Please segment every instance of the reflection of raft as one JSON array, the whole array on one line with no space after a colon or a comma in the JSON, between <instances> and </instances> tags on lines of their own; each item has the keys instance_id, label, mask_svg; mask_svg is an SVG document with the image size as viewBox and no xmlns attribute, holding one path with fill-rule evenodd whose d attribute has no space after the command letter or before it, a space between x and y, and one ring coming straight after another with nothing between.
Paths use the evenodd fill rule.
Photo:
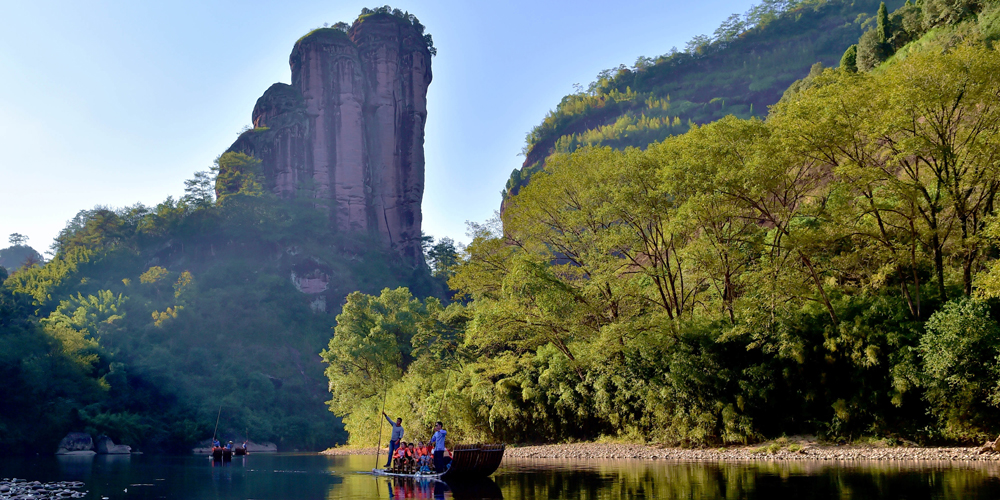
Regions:
<instances>
[{"instance_id":1,"label":"reflection of raft","mask_svg":"<svg viewBox=\"0 0 1000 500\"><path fill-rule=\"evenodd\" d=\"M505 444L474 444L472 445L458 445L453 449L451 465L446 473L445 478L487 477L497 470L501 463L505 448Z\"/></svg>"},{"instance_id":2,"label":"reflection of raft","mask_svg":"<svg viewBox=\"0 0 1000 500\"><path fill-rule=\"evenodd\" d=\"M373 469L371 474L378 476L383 476L412 479L423 480L440 480L444 475L444 473L398 473L383 469Z\"/></svg>"}]
</instances>

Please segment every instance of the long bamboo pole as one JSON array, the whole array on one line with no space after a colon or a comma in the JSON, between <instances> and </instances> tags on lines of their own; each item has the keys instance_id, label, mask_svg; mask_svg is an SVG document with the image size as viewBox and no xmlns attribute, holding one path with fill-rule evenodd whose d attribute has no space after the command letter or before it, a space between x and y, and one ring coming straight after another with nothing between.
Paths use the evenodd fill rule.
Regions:
<instances>
[{"instance_id":1,"label":"long bamboo pole","mask_svg":"<svg viewBox=\"0 0 1000 500\"><path fill-rule=\"evenodd\" d=\"M215 429L213 432L213 445L215 440L216 439L218 426L220 421L221 415L222 404L220 404L220 408L218 413L216 427L215 425Z\"/></svg>"},{"instance_id":2,"label":"long bamboo pole","mask_svg":"<svg viewBox=\"0 0 1000 500\"><path fill-rule=\"evenodd\" d=\"M379 461L379 457L381 446L381 430L382 426L381 422L383 417L380 414L379 419L380 424L378 432L378 445L376 453L376 457L375 468L378 468ZM384 391L383 398L382 411L383 416L386 402L387 392L387 387L383 379ZM389 457L390 462L392 457Z\"/></svg>"}]
</instances>

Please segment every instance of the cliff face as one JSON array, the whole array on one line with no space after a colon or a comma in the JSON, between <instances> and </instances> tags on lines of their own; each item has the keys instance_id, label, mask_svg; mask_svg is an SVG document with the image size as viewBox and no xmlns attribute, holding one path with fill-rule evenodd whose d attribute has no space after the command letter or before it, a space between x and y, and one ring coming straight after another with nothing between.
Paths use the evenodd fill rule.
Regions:
<instances>
[{"instance_id":1,"label":"cliff face","mask_svg":"<svg viewBox=\"0 0 1000 500\"><path fill-rule=\"evenodd\" d=\"M421 205L424 181L423 139L426 116L426 92L431 80L431 55L421 33L408 21L389 14L372 14L359 19L347 32L333 28L316 30L297 41L290 56L292 85L273 84L258 101L253 112L254 129L241 135L228 151L248 153L261 160L267 188L283 198L302 197L313 199L330 214L332 224L341 231L374 233L412 265L424 265L421 247Z\"/></svg>"}]
</instances>

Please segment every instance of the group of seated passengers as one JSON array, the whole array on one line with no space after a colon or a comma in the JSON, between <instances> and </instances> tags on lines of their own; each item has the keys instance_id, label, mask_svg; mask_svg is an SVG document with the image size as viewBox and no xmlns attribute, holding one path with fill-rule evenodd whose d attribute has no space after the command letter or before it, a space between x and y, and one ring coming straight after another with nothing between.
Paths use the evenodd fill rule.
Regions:
<instances>
[{"instance_id":1,"label":"group of seated passengers","mask_svg":"<svg viewBox=\"0 0 1000 500\"><path fill-rule=\"evenodd\" d=\"M233 441L228 441L228 443L223 446L218 439L213 439L213 450L219 448L225 450L234 451L234 445ZM242 446L243 451L247 449L248 441L245 441Z\"/></svg>"},{"instance_id":2,"label":"group of seated passengers","mask_svg":"<svg viewBox=\"0 0 1000 500\"><path fill-rule=\"evenodd\" d=\"M393 455L393 471L399 473L404 473L411 474L419 472L429 473L433 471L434 467L434 461L432 448L429 443L425 445L421 440L415 446L413 442L409 443L402 442ZM445 453L446 457L450 457L450 452L446 449Z\"/></svg>"}]
</instances>

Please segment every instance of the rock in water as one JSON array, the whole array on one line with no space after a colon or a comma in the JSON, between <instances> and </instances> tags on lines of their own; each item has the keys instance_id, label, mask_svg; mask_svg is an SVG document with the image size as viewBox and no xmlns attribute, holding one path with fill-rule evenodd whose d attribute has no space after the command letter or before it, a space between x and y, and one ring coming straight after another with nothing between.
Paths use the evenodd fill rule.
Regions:
<instances>
[{"instance_id":1,"label":"rock in water","mask_svg":"<svg viewBox=\"0 0 1000 500\"><path fill-rule=\"evenodd\" d=\"M94 444L90 435L86 433L72 432L62 439L58 447L57 454L65 454L83 452L93 452Z\"/></svg>"},{"instance_id":2,"label":"rock in water","mask_svg":"<svg viewBox=\"0 0 1000 500\"><path fill-rule=\"evenodd\" d=\"M112 439L106 436L99 436L96 442L96 452L99 454L131 454L131 446L115 444Z\"/></svg>"},{"instance_id":3,"label":"rock in water","mask_svg":"<svg viewBox=\"0 0 1000 500\"><path fill-rule=\"evenodd\" d=\"M266 187L282 198L304 197L316 200L316 204L327 209L336 229L346 232L367 232L377 235L413 267L424 265L421 244L421 206L424 183L424 129L426 118L426 93L432 78L430 49L417 22L388 13L363 14L347 31L336 28L317 29L297 41L290 56L292 84L273 84L257 102L252 116L255 129L242 134L228 151L248 154L260 159Z\"/></svg>"}]
</instances>

